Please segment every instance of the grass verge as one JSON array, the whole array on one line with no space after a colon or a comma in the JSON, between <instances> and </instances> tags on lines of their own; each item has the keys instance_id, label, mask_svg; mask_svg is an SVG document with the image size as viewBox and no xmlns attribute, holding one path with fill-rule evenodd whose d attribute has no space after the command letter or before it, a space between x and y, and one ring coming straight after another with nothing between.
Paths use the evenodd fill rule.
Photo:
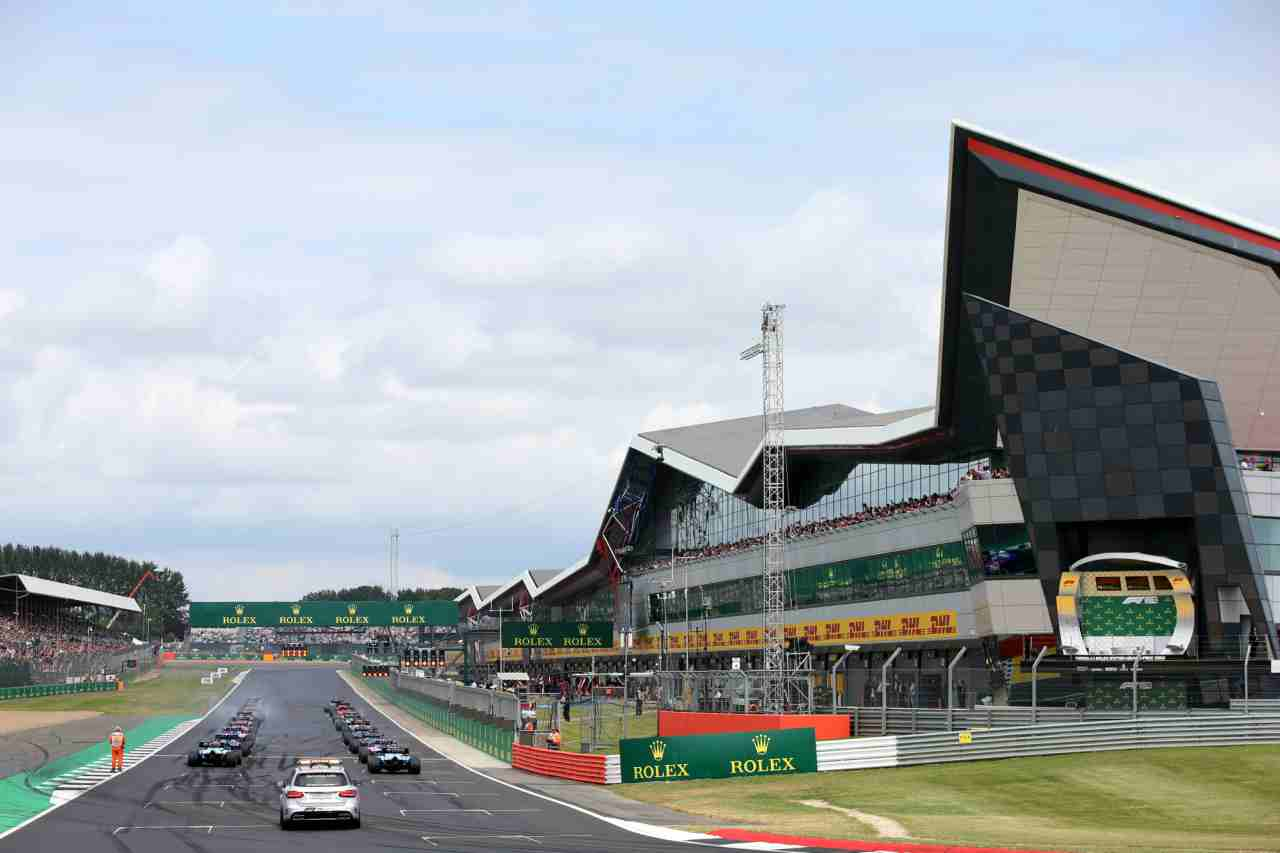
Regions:
<instances>
[{"instance_id":1,"label":"grass verge","mask_svg":"<svg viewBox=\"0 0 1280 853\"><path fill-rule=\"evenodd\" d=\"M788 776L777 778L621 785L613 790L632 798L689 813L691 825L702 829L737 825L778 833L820 837L875 840L878 836L864 824L834 811L801 806L798 801L815 800L899 821L918 842L1049 849L1087 853L1190 853L1280 850L1280 810L1275 808L1275 781L1280 775L1280 746L1137 750Z\"/></svg>"},{"instance_id":2,"label":"grass verge","mask_svg":"<svg viewBox=\"0 0 1280 853\"><path fill-rule=\"evenodd\" d=\"M121 691L59 695L28 699L8 700L0 704L0 713L7 711L97 711L105 714L139 716L188 714L196 717L208 710L230 687L230 680L240 669L232 670L211 685L201 685L200 678L208 673L207 669L167 668L159 669L157 676L129 684Z\"/></svg>"},{"instance_id":3,"label":"grass verge","mask_svg":"<svg viewBox=\"0 0 1280 853\"><path fill-rule=\"evenodd\" d=\"M592 713L588 705L575 705L571 712L571 721L561 721L562 749L580 753L583 741L592 741L594 753L618 753L620 737L640 738L657 736L657 711L647 709L638 717L634 715L634 706L624 708L620 703L602 703L599 707L598 738L593 738L593 728ZM539 720L540 729L549 723Z\"/></svg>"}]
</instances>

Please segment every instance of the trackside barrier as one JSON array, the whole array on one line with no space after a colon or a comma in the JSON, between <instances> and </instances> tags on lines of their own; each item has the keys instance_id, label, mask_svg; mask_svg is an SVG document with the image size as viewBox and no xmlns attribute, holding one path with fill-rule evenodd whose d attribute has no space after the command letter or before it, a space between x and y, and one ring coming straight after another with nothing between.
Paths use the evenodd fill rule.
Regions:
<instances>
[{"instance_id":1,"label":"trackside barrier","mask_svg":"<svg viewBox=\"0 0 1280 853\"><path fill-rule=\"evenodd\" d=\"M116 689L115 682L83 682L72 684L42 684L19 687L0 688L0 701L70 694L112 691Z\"/></svg>"},{"instance_id":2,"label":"trackside barrier","mask_svg":"<svg viewBox=\"0 0 1280 853\"><path fill-rule=\"evenodd\" d=\"M390 667L385 665L363 665L362 670L362 675L366 678L390 678Z\"/></svg>"},{"instance_id":3,"label":"trackside barrier","mask_svg":"<svg viewBox=\"0 0 1280 853\"><path fill-rule=\"evenodd\" d=\"M513 732L511 727L494 725L487 722L453 713L447 708L418 695L396 688L385 680L374 679L367 682L368 686L388 701L439 731L505 762L511 763Z\"/></svg>"},{"instance_id":4,"label":"trackside barrier","mask_svg":"<svg viewBox=\"0 0 1280 853\"><path fill-rule=\"evenodd\" d=\"M595 784L619 784L621 780L621 768L619 755L601 755L565 752L517 744L512 746L512 767L541 775Z\"/></svg>"},{"instance_id":5,"label":"trackside barrier","mask_svg":"<svg viewBox=\"0 0 1280 853\"><path fill-rule=\"evenodd\" d=\"M1213 717L1187 716L1179 718L1140 718L1132 720L1042 724L1037 726L963 730L955 732L866 738L822 742L817 745L818 771L829 771L1089 752L1168 747L1221 746L1280 743L1280 713L1252 713L1248 714L1218 714Z\"/></svg>"}]
</instances>

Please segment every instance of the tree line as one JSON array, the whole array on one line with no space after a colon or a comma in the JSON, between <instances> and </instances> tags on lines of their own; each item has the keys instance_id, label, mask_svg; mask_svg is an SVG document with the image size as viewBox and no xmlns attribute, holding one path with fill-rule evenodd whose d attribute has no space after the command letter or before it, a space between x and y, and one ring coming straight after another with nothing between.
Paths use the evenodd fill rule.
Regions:
<instances>
[{"instance_id":1,"label":"tree line","mask_svg":"<svg viewBox=\"0 0 1280 853\"><path fill-rule=\"evenodd\" d=\"M454 587L401 589L394 598L382 585L360 585L352 587L337 589L323 589L306 594L301 600L306 601L390 601L394 600L408 602L434 600L452 600L462 593L462 589Z\"/></svg>"},{"instance_id":2,"label":"tree line","mask_svg":"<svg viewBox=\"0 0 1280 853\"><path fill-rule=\"evenodd\" d=\"M181 572L161 567L151 562L141 562L99 552L95 553L80 552L61 548L7 544L0 548L0 574L17 573L127 597L137 581L149 571L153 574L139 589L135 599L145 611L146 628L136 616L117 620L115 627L140 637L147 635L147 627L152 638L173 638L185 636L187 622L186 609L190 601L185 581Z\"/></svg>"}]
</instances>

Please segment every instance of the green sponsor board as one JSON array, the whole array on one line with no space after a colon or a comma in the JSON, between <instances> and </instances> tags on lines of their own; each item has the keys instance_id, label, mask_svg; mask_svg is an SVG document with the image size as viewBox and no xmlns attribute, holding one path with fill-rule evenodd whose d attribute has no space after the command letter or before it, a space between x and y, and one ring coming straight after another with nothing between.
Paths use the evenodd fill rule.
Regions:
<instances>
[{"instance_id":1,"label":"green sponsor board","mask_svg":"<svg viewBox=\"0 0 1280 853\"><path fill-rule=\"evenodd\" d=\"M816 742L814 728L776 730L763 732L626 739L619 741L623 783L696 779L754 777L817 771Z\"/></svg>"},{"instance_id":2,"label":"green sponsor board","mask_svg":"<svg viewBox=\"0 0 1280 853\"><path fill-rule=\"evenodd\" d=\"M593 649L610 649L613 645L613 623L608 621L550 622L531 622L510 621L502 623L502 648Z\"/></svg>"},{"instance_id":3,"label":"green sponsor board","mask_svg":"<svg viewBox=\"0 0 1280 853\"><path fill-rule=\"evenodd\" d=\"M190 625L194 628L279 627L399 627L455 625L459 622L458 606L452 601L433 600L413 602L368 601L364 602L309 601L301 602L195 602L190 605Z\"/></svg>"}]
</instances>

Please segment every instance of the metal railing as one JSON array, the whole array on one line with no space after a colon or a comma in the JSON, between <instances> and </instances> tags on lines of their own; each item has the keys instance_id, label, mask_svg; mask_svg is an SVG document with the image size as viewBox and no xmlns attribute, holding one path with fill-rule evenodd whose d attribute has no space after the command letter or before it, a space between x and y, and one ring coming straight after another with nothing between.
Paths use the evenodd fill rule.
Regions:
<instances>
[{"instance_id":1,"label":"metal railing","mask_svg":"<svg viewBox=\"0 0 1280 853\"><path fill-rule=\"evenodd\" d=\"M1280 743L1280 713L1235 714L1219 712L1210 714L1151 715L1134 719L1049 723L1033 726L985 729L977 727L956 732L868 738L820 742L818 746L818 771L857 769L868 767L900 766L1073 753L1161 747L1220 746L1251 744Z\"/></svg>"},{"instance_id":2,"label":"metal railing","mask_svg":"<svg viewBox=\"0 0 1280 853\"><path fill-rule=\"evenodd\" d=\"M397 669L393 682L398 688L419 694L450 709L463 709L493 718L514 721L519 715L519 698L510 692L467 687L458 682L432 678L417 678Z\"/></svg>"}]
</instances>

